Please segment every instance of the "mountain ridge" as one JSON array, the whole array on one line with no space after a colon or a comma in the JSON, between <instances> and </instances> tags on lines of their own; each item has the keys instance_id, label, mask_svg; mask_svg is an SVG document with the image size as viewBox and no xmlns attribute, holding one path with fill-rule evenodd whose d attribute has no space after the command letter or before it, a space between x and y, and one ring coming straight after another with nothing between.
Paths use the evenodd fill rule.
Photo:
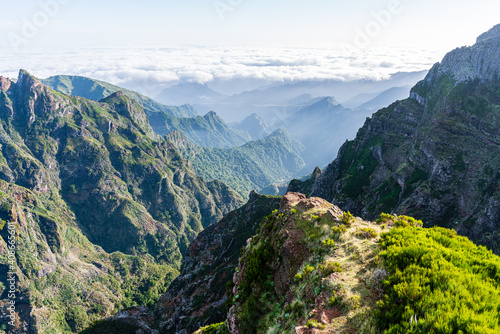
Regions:
<instances>
[{"instance_id":1,"label":"mountain ridge","mask_svg":"<svg viewBox=\"0 0 500 334\"><path fill-rule=\"evenodd\" d=\"M500 38L492 37L478 43L471 47L456 49L445 56L443 62L435 65L424 79L412 88L410 98L393 104L375 113L358 132L354 140L345 143L339 151L338 157L317 180L312 194L334 202L342 208L367 218L372 218L384 211L410 215L423 220L427 226L438 225L455 229L472 240L488 246L496 252L500 252L500 241L497 236L500 207L497 166L500 157L497 152L500 140L497 128L500 104L498 100L500 84L496 76L484 75L483 70L497 64L493 61L486 67L474 66L476 59L493 59L491 51L500 47ZM469 71L464 72L464 57L474 53L473 62ZM456 59L457 65L449 65Z\"/></svg>"},{"instance_id":2,"label":"mountain ridge","mask_svg":"<svg viewBox=\"0 0 500 334\"><path fill-rule=\"evenodd\" d=\"M26 71L20 70L16 84L3 78L0 94L0 226L0 267L2 272L8 262L6 221L17 224L17 289L20 302L19 307L29 311L22 313L16 328L19 333L50 331L79 332L93 321L111 315L119 308L140 304L152 305L178 273L181 258L191 240L205 227L216 222L228 212L243 204L242 198L220 181L206 182L193 172L174 147L154 132L142 107L136 100L118 92L98 102L75 96L69 96L51 89ZM8 283L2 273L0 277L0 296L7 297L3 292ZM5 298L0 309L1 319L7 314Z\"/></svg>"}]
</instances>

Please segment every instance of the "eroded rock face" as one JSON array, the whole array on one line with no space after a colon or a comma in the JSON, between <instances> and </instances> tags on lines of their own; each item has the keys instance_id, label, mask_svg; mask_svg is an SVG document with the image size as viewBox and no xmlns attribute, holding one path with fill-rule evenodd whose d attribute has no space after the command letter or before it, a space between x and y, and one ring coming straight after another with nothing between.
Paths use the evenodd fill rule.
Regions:
<instances>
[{"instance_id":1,"label":"eroded rock face","mask_svg":"<svg viewBox=\"0 0 500 334\"><path fill-rule=\"evenodd\" d=\"M489 31L478 37L476 44L470 47L461 47L447 54L443 60L439 67L439 72L445 74L450 74L459 82L472 79L479 79L483 81L490 80L496 80L500 79L500 48L500 25L497 25Z\"/></svg>"},{"instance_id":2,"label":"eroded rock face","mask_svg":"<svg viewBox=\"0 0 500 334\"><path fill-rule=\"evenodd\" d=\"M0 90L2 90L6 91L10 89L11 85L11 81L9 79L2 76L0 76Z\"/></svg>"},{"instance_id":3,"label":"eroded rock face","mask_svg":"<svg viewBox=\"0 0 500 334\"><path fill-rule=\"evenodd\" d=\"M240 254L240 249L246 245L247 241L255 232L263 218L279 207L280 198L262 195L252 192L246 205L239 209L230 213L218 223L211 226L201 232L189 247L183 259L180 275L174 280L166 294L162 296L156 307L155 313L161 321L160 327L163 333L191 333L203 326L224 321L227 314L226 303L226 284L232 280L234 270L237 265Z\"/></svg>"}]
</instances>

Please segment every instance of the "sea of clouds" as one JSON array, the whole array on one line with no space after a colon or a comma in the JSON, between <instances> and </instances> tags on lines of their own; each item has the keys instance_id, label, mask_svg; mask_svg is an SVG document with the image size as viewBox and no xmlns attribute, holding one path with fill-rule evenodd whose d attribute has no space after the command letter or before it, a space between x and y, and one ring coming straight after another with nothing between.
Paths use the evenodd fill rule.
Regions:
<instances>
[{"instance_id":1,"label":"sea of clouds","mask_svg":"<svg viewBox=\"0 0 500 334\"><path fill-rule=\"evenodd\" d=\"M427 70L444 55L434 51L403 48L388 48L377 50L334 48L243 47L229 48L218 46L180 46L170 48L154 47L140 48L136 47L102 48L39 48L33 47L20 53L3 53L0 49L0 75L16 78L20 67L40 78L45 78L55 75L78 75L100 80L135 90L153 97L164 88L178 83L191 82L205 84L226 94L232 94L268 84L308 80L341 80L348 81L362 79L382 80L397 72L407 72Z\"/></svg>"}]
</instances>

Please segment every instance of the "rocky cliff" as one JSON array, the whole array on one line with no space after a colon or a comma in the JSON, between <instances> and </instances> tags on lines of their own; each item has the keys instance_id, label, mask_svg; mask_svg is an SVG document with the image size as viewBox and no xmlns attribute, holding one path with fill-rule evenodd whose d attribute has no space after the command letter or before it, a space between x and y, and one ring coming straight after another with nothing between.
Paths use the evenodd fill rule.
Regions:
<instances>
[{"instance_id":1,"label":"rocky cliff","mask_svg":"<svg viewBox=\"0 0 500 334\"><path fill-rule=\"evenodd\" d=\"M280 197L265 196L252 192L246 205L223 218L219 223L212 225L199 234L190 246L183 260L180 274L171 285L167 293L163 295L156 307L155 313L159 315L161 320L160 329L165 333L184 333L188 334L203 326L224 321L227 315L227 311L225 303L227 299L226 290L227 283L231 282L233 273L238 263L241 248L245 246L248 239L253 236L263 218L279 208Z\"/></svg>"},{"instance_id":2,"label":"rocky cliff","mask_svg":"<svg viewBox=\"0 0 500 334\"><path fill-rule=\"evenodd\" d=\"M500 80L500 60L498 56L500 53L500 24L478 37L476 43L470 47L461 47L447 54L439 65L437 65L439 74L449 74L458 82L476 79L483 81ZM432 79L432 76L427 78Z\"/></svg>"},{"instance_id":3,"label":"rocky cliff","mask_svg":"<svg viewBox=\"0 0 500 334\"><path fill-rule=\"evenodd\" d=\"M202 229L219 220L226 213L242 204L242 198L219 181L206 182L192 171L173 146L154 133L141 106L125 95L116 93L99 102L68 96L52 90L25 71L20 71L17 83L3 78L0 94L0 177L3 185L0 191L3 211L1 264L5 265L8 260L5 252L6 222L17 224L20 243L16 256L19 295L32 310L24 320L29 324L31 332L44 332L50 325L59 330L76 331L93 319L108 315L120 307L135 304L152 304L164 292L180 265L181 254ZM89 293L92 284L102 285L102 300ZM78 317L77 326L64 315L72 311ZM0 276L2 286L7 286L6 277ZM77 310L69 311L71 298ZM99 311L90 311L95 306Z\"/></svg>"},{"instance_id":4,"label":"rocky cliff","mask_svg":"<svg viewBox=\"0 0 500 334\"><path fill-rule=\"evenodd\" d=\"M381 212L392 212L411 215L422 219L427 226L438 225L456 229L459 233L500 252L500 240L498 236L500 229L500 182L498 166L500 162L500 133L497 125L500 120L500 83L494 76L500 41L498 26L481 37L473 47L454 51L447 55L441 64L435 65L426 78L412 89L412 98L398 102L374 114L358 132L356 139L343 145L337 158L317 180L312 193L333 202L342 208L367 218L377 217ZM468 64L460 63L467 58ZM471 70L464 73L464 68Z\"/></svg>"}]
</instances>

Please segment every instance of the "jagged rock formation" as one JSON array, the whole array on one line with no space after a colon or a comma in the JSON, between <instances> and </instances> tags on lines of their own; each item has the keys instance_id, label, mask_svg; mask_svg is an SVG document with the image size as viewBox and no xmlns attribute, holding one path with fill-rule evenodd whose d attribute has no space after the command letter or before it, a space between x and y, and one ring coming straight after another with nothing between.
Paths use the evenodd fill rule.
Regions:
<instances>
[{"instance_id":1,"label":"jagged rock formation","mask_svg":"<svg viewBox=\"0 0 500 334\"><path fill-rule=\"evenodd\" d=\"M498 56L500 53L500 24L499 24L477 38L476 44L470 47L461 47L447 54L442 61L437 67L438 74L450 74L458 82L476 79L483 81L500 80L500 60ZM432 80L433 76L427 78Z\"/></svg>"},{"instance_id":2,"label":"jagged rock formation","mask_svg":"<svg viewBox=\"0 0 500 334\"><path fill-rule=\"evenodd\" d=\"M237 265L240 254L240 249L246 245L247 239L254 235L263 218L279 207L280 198L260 195L252 191L248 203L241 208L229 214L217 224L212 225L199 234L190 246L183 260L180 274L171 285L168 291L157 304L155 312L161 320L160 328L162 333L183 333L188 334L203 326L224 321L227 315L226 303L226 284L232 280L233 272Z\"/></svg>"},{"instance_id":3,"label":"jagged rock formation","mask_svg":"<svg viewBox=\"0 0 500 334\"><path fill-rule=\"evenodd\" d=\"M68 96L52 90L22 69L16 84L3 78L0 94L0 163L2 227L8 220L18 224L19 251L16 256L19 295L31 309L25 321L33 332L44 332L51 326L59 330L77 331L90 321L111 314L117 307L152 303L171 281L180 265L181 254L201 230L222 218L225 213L240 206L243 201L236 193L220 182L206 182L192 171L173 146L154 133L141 106L124 94L116 93L99 102ZM0 264L5 265L8 260L5 250L6 230L2 230ZM91 284L96 284L96 293L103 294L100 298L90 292ZM6 277L0 276L2 287L7 286Z\"/></svg>"},{"instance_id":4,"label":"jagged rock formation","mask_svg":"<svg viewBox=\"0 0 500 334\"><path fill-rule=\"evenodd\" d=\"M358 132L356 139L343 145L336 160L329 166L315 184L312 194L334 202L342 208L369 219L375 217L382 212L393 212L410 215L423 220L428 225L438 225L456 229L459 233L500 252L500 190L500 172L498 168L500 161L500 135L497 125L500 119L500 85L497 74L500 43L499 26L481 36L473 47L454 50L446 56L442 64L435 65L426 78L412 89L411 98L394 104L375 113Z\"/></svg>"},{"instance_id":5,"label":"jagged rock formation","mask_svg":"<svg viewBox=\"0 0 500 334\"><path fill-rule=\"evenodd\" d=\"M294 179L290 182L288 187L286 191L286 193L291 192L302 193L304 193L308 198L312 191L312 189L317 179L321 174L322 172L320 168L316 167L313 172L307 179L303 180L298 179Z\"/></svg>"}]
</instances>

